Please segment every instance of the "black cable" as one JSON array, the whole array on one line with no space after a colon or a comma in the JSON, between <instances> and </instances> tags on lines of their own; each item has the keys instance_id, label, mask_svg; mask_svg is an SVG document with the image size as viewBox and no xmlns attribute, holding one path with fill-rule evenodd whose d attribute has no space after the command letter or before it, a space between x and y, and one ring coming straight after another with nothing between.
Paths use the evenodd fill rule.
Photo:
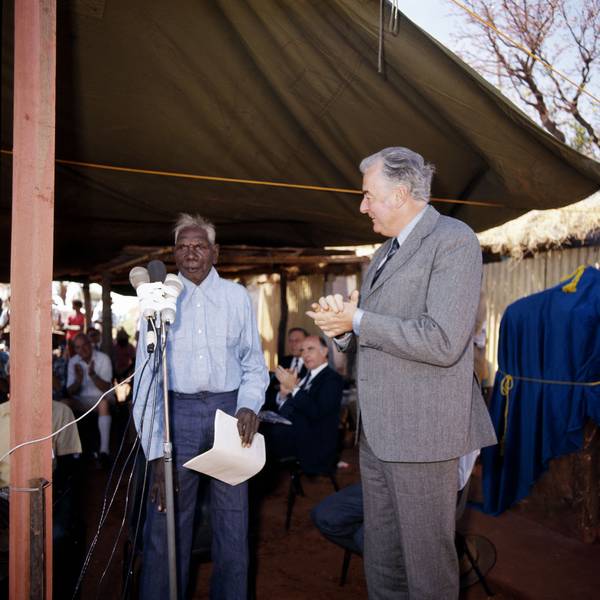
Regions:
<instances>
[{"instance_id":1,"label":"black cable","mask_svg":"<svg viewBox=\"0 0 600 600\"><path fill-rule=\"evenodd\" d=\"M144 508L144 504L149 465L148 455L151 449L152 442L150 437L150 445L147 452L144 452L145 460L144 475L140 497L140 503L137 516L132 545L132 550L127 571L127 575L123 589L122 598L126 598L127 591L133 571L133 564L135 557L138 536L142 513ZM155 385L155 389L154 400L152 406L152 410L150 430L153 431L158 391L160 389L158 385ZM157 370L160 366L159 357L163 356L160 336L157 336L157 350L155 354L155 367ZM143 408L145 412L146 407Z\"/></svg>"},{"instance_id":2,"label":"black cable","mask_svg":"<svg viewBox=\"0 0 600 600\"><path fill-rule=\"evenodd\" d=\"M127 487L126 499L121 524L115 538L107 564L99 580L98 584L97 597L99 597L102 583L109 569L113 559L124 527L127 520L127 515L131 490L135 468L139 454L139 451L142 446L140 440L143 434L143 424L147 405L146 401L141 417L141 424L139 436L134 444L136 451ZM157 386L154 384L155 395L153 403L153 409L150 426L150 431L153 431L154 420L156 401L156 394ZM155 356L155 368L148 390L148 397L153 384L156 373L156 369L159 365L156 353ZM143 499L145 484L140 497L140 508L143 507ZM146 472L148 463L146 458ZM133 546L135 549L135 540ZM127 460L131 457L130 455Z\"/></svg>"},{"instance_id":3,"label":"black cable","mask_svg":"<svg viewBox=\"0 0 600 600\"><path fill-rule=\"evenodd\" d=\"M130 456L126 460L122 468L111 499L107 506L111 480L112 480L117 462L117 459L113 464L109 476L103 499L103 504L95 536L91 543L87 553L73 593L73 599L74 599L80 587L90 562L92 556L100 535L103 526L106 521L109 511L116 496L117 491L128 461ZM143 365L140 377L145 370L149 362L150 357L148 357ZM122 450L124 444L125 436L121 439L121 444L117 456L118 457ZM132 408L136 401L139 390L139 385L132 401ZM148 388L148 396L149 394L150 388Z\"/></svg>"}]
</instances>

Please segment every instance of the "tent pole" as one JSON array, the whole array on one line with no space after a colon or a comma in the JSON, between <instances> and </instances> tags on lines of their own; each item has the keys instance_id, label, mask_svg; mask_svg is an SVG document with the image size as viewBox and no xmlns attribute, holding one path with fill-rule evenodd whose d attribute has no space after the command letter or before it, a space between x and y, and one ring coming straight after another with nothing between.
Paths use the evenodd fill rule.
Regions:
<instances>
[{"instance_id":1,"label":"tent pole","mask_svg":"<svg viewBox=\"0 0 600 600\"><path fill-rule=\"evenodd\" d=\"M10 446L49 434L52 428L51 347L51 291L53 264L55 133L56 0L21 0L15 2L14 51L14 101L11 249L11 419ZM22 448L11 455L9 573L10 599L52 598L52 511L48 510L38 526L45 525L41 545L31 546L30 534L33 517L40 517L39 511L30 512L31 494L44 494L43 505L52 507L51 486L44 487L42 492L31 485L32 480L52 481L51 441ZM42 572L44 585L32 587L30 575L32 567L38 575ZM36 547L43 555L32 556Z\"/></svg>"}]
</instances>

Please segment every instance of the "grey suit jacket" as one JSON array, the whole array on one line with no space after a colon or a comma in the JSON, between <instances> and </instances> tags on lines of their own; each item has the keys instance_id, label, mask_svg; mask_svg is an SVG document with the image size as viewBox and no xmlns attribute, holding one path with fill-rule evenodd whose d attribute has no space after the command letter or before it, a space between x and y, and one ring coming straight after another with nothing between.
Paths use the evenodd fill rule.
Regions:
<instances>
[{"instance_id":1,"label":"grey suit jacket","mask_svg":"<svg viewBox=\"0 0 600 600\"><path fill-rule=\"evenodd\" d=\"M388 251L391 239L376 252L362 285L359 306L365 311L360 326L360 336L346 336L338 344L343 351L358 346L357 377L360 412L364 432L375 455L384 461L427 462L451 459L496 442L491 420L474 378L472 336L481 285L482 267L480 246L474 232L462 222L439 214L433 207L427 206L424 215L383 271L372 288L371 283L377 266Z\"/></svg>"}]
</instances>

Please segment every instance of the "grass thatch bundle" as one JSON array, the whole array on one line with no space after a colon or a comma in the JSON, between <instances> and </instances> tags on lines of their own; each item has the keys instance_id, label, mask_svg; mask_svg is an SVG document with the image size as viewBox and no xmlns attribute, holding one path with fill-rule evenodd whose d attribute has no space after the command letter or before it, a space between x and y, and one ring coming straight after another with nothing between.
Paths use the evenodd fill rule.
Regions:
<instances>
[{"instance_id":1,"label":"grass thatch bundle","mask_svg":"<svg viewBox=\"0 0 600 600\"><path fill-rule=\"evenodd\" d=\"M600 231L600 191L579 202L558 209L542 210L533 210L518 218L496 227L477 234L483 251L489 253L507 255L517 259L522 258L524 254L534 253L554 248L559 248L575 241L583 241Z\"/></svg>"}]
</instances>

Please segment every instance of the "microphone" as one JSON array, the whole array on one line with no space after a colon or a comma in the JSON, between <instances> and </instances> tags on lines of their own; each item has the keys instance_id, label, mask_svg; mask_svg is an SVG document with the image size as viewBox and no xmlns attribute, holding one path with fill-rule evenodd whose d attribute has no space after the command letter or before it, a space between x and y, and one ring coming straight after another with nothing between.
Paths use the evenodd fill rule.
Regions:
<instances>
[{"instance_id":1,"label":"microphone","mask_svg":"<svg viewBox=\"0 0 600 600\"><path fill-rule=\"evenodd\" d=\"M158 260L153 260L148 263L147 268L150 280L150 282L164 282L167 274L165 265L162 261Z\"/></svg>"},{"instance_id":2,"label":"microphone","mask_svg":"<svg viewBox=\"0 0 600 600\"><path fill-rule=\"evenodd\" d=\"M176 313L176 300L183 290L183 284L177 276L173 274L167 274L164 283L164 299L163 306L161 309L161 320L165 323L170 325L174 322Z\"/></svg>"},{"instance_id":3,"label":"microphone","mask_svg":"<svg viewBox=\"0 0 600 600\"><path fill-rule=\"evenodd\" d=\"M138 266L132 268L129 274L129 281L136 291L136 295L140 298L140 308L143 317L147 322L147 332L146 339L147 351L149 354L155 351L157 341L155 331L150 321L155 318L159 312L157 296L161 294L162 283L151 283L151 276L154 279L160 277L160 265L164 270L164 265L159 261L152 261L159 264L152 266L152 274L146 268Z\"/></svg>"},{"instance_id":4,"label":"microphone","mask_svg":"<svg viewBox=\"0 0 600 600\"><path fill-rule=\"evenodd\" d=\"M143 267L137 266L132 268L129 274L129 280L133 288L137 290L139 286L143 283L149 283L150 277L147 269Z\"/></svg>"},{"instance_id":5,"label":"microphone","mask_svg":"<svg viewBox=\"0 0 600 600\"><path fill-rule=\"evenodd\" d=\"M153 260L148 263L147 268L151 285L152 284L159 284L165 281L166 274L166 268L163 262L159 260ZM153 352L156 347L156 336L155 331L150 322L150 318L148 318L147 328L147 340L148 344L147 348L149 353ZM162 295L162 286L157 286L156 293L157 291L158 297L154 300L159 302ZM159 314L158 305L153 315L155 322L155 328L158 329L160 325L155 321Z\"/></svg>"}]
</instances>

